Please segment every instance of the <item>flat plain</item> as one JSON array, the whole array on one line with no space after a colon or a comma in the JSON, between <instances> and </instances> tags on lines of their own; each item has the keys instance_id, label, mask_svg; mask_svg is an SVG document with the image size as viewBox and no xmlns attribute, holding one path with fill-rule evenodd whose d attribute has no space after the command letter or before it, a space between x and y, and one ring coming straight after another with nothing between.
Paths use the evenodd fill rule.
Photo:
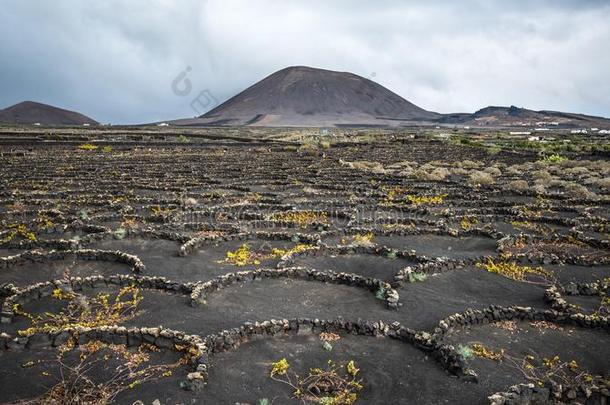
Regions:
<instances>
[{"instance_id":1,"label":"flat plain","mask_svg":"<svg viewBox=\"0 0 610 405\"><path fill-rule=\"evenodd\" d=\"M48 128L6 127L0 131L0 388L1 403L115 403L318 404L502 404L553 401L594 404L607 402L610 370L609 299L610 267L610 140L601 136L555 131L536 141L500 130L407 129L189 128Z\"/></svg>"}]
</instances>

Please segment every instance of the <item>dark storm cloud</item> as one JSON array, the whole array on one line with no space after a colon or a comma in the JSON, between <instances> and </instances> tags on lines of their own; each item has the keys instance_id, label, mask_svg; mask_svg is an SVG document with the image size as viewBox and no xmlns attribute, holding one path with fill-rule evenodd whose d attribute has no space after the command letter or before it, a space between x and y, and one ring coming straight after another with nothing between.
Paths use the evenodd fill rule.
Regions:
<instances>
[{"instance_id":1,"label":"dark storm cloud","mask_svg":"<svg viewBox=\"0 0 610 405\"><path fill-rule=\"evenodd\" d=\"M275 70L292 65L306 65L353 72L373 79L424 108L441 112L472 111L487 105L516 105L539 109L555 109L610 116L610 52L606 52L610 37L610 7L606 1L444 1L428 2L340 0L336 1L232 0L77 1L7 0L0 6L0 107L28 99L76 109L101 121L132 123L169 119L196 115L190 104L203 90L210 91L198 108L211 108L214 98L221 102ZM191 84L191 91L183 97L172 90L172 82L182 71Z\"/></svg>"}]
</instances>

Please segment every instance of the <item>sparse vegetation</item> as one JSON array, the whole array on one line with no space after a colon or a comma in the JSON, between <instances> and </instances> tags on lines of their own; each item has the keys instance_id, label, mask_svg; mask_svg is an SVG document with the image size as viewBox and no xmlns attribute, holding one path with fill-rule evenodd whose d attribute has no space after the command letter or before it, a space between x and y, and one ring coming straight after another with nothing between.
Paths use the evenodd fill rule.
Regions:
<instances>
[{"instance_id":1,"label":"sparse vegetation","mask_svg":"<svg viewBox=\"0 0 610 405\"><path fill-rule=\"evenodd\" d=\"M494 351L490 349L484 345L479 343L475 343L471 345L471 348L473 355L478 357L483 358L494 361L501 361L505 355L503 350L498 351Z\"/></svg>"},{"instance_id":2,"label":"sparse vegetation","mask_svg":"<svg viewBox=\"0 0 610 405\"><path fill-rule=\"evenodd\" d=\"M525 282L546 284L550 284L554 281L555 277L552 272L541 267L533 267L521 265L513 262L496 261L490 258L485 262L480 262L476 264L476 266L489 272L497 274L516 281Z\"/></svg>"},{"instance_id":3,"label":"sparse vegetation","mask_svg":"<svg viewBox=\"0 0 610 405\"><path fill-rule=\"evenodd\" d=\"M529 185L527 181L523 180L513 180L506 185L509 190L521 192L527 191L529 189Z\"/></svg>"},{"instance_id":4,"label":"sparse vegetation","mask_svg":"<svg viewBox=\"0 0 610 405\"><path fill-rule=\"evenodd\" d=\"M43 315L34 315L26 312L16 303L12 311L17 315L29 319L31 326L27 329L17 331L22 336L29 336L36 333L56 333L60 331L77 327L86 327L91 328L121 324L135 316L142 297L139 289L133 286L122 287L112 301L108 293L100 293L93 297L89 297L69 291L55 289L52 294L54 298L67 303L66 308L56 313L46 311Z\"/></svg>"},{"instance_id":5,"label":"sparse vegetation","mask_svg":"<svg viewBox=\"0 0 610 405\"><path fill-rule=\"evenodd\" d=\"M413 205L417 206L422 205L435 205L442 204L444 200L447 196L446 194L438 195L432 195L428 196L424 195L414 195L408 194L406 197L407 201Z\"/></svg>"},{"instance_id":6,"label":"sparse vegetation","mask_svg":"<svg viewBox=\"0 0 610 405\"><path fill-rule=\"evenodd\" d=\"M270 378L291 387L293 397L301 400L305 403L313 403L323 405L353 405L358 399L359 393L364 387L361 379L358 375L360 371L352 359L345 364L336 364L331 360L322 368L311 368L306 376L301 377L290 369L290 364L283 358L271 364Z\"/></svg>"},{"instance_id":7,"label":"sparse vegetation","mask_svg":"<svg viewBox=\"0 0 610 405\"><path fill-rule=\"evenodd\" d=\"M426 280L428 276L425 273L421 272L411 272L409 273L408 274L408 278L410 283L421 282Z\"/></svg>"},{"instance_id":8,"label":"sparse vegetation","mask_svg":"<svg viewBox=\"0 0 610 405\"><path fill-rule=\"evenodd\" d=\"M471 172L468 179L469 184L476 187L480 186L484 186L491 185L495 183L495 181L491 174L482 171L478 171L474 170L476 171Z\"/></svg>"},{"instance_id":9,"label":"sparse vegetation","mask_svg":"<svg viewBox=\"0 0 610 405\"><path fill-rule=\"evenodd\" d=\"M348 236L341 238L340 243L343 245L351 245L361 247L371 247L375 245L374 241L374 234L371 232L364 234L357 234L352 236Z\"/></svg>"},{"instance_id":10,"label":"sparse vegetation","mask_svg":"<svg viewBox=\"0 0 610 405\"><path fill-rule=\"evenodd\" d=\"M558 154L554 153L556 154L553 154L546 156L543 157L543 162L549 164L557 164L565 161L566 159L562 156Z\"/></svg>"},{"instance_id":11,"label":"sparse vegetation","mask_svg":"<svg viewBox=\"0 0 610 405\"><path fill-rule=\"evenodd\" d=\"M317 128L211 127L56 129L48 136L26 129L40 139L30 144L13 142L24 130L4 127L0 138L12 140L0 148L2 195L0 222L2 248L0 298L4 301L0 357L6 358L0 377L3 400L18 400L23 396L17 376L49 391L30 403L86 403L179 402L284 404L291 401L310 404L396 403L375 381L360 389L348 382L372 376L368 365L378 362L395 394L408 398L409 376L435 372L437 385L417 393L420 403L484 402L489 393L477 389L456 391L443 370L457 374L497 367L501 372L485 375L490 386L506 387L526 381L546 388L573 382L596 396L605 385L594 373L606 372L600 359L609 352L602 332L610 306L603 278L608 264L610 163L605 158L608 141L593 133L581 137L553 127L530 146L523 136L476 125L468 130L443 124L441 128L333 128L331 136ZM110 385L98 366L112 374L132 356L146 358L116 385ZM414 356L407 370L396 354L413 341L424 351L405 349ZM74 344L57 363L55 349L69 335ZM88 339L104 338L101 348L88 347ZM339 363L311 370L331 357ZM172 367L181 358L189 370ZM129 345L113 351L112 342ZM197 342L186 349L176 342ZM579 387L576 401L586 402ZM95 148L78 148L87 141ZM181 133L189 142L177 143Z\"/></svg>"},{"instance_id":12,"label":"sparse vegetation","mask_svg":"<svg viewBox=\"0 0 610 405\"><path fill-rule=\"evenodd\" d=\"M77 346L73 338L58 348L55 360L45 362L50 368L59 367L59 381L38 398L17 402L22 405L31 404L64 404L68 405L87 404L105 404L114 402L115 398L122 392L148 382L171 376L173 371L187 363L186 358L182 358L171 364L152 364L151 359L159 350L156 346L145 343L141 345L135 350L130 350L124 345L109 344L96 340ZM101 367L112 369L112 377L102 381L93 372ZM30 368L34 363L23 365Z\"/></svg>"},{"instance_id":13,"label":"sparse vegetation","mask_svg":"<svg viewBox=\"0 0 610 405\"><path fill-rule=\"evenodd\" d=\"M287 211L289 212L277 213L272 215L271 219L282 222L292 223L297 225L302 228L305 228L309 225L316 223L328 223L328 214L324 212L304 211Z\"/></svg>"},{"instance_id":14,"label":"sparse vegetation","mask_svg":"<svg viewBox=\"0 0 610 405\"><path fill-rule=\"evenodd\" d=\"M29 230L25 224L8 224L7 229L0 234L0 242L4 243L12 241L19 237L28 240L36 242L37 240L35 233Z\"/></svg>"},{"instance_id":15,"label":"sparse vegetation","mask_svg":"<svg viewBox=\"0 0 610 405\"><path fill-rule=\"evenodd\" d=\"M289 249L274 248L269 252L258 252L251 250L250 245L244 242L239 248L234 251L228 251L224 260L217 261L220 263L226 263L241 267L249 265L253 265L255 266L260 265L262 261L274 258L281 258L284 256L298 253L315 248L315 246L304 244L298 244Z\"/></svg>"},{"instance_id":16,"label":"sparse vegetation","mask_svg":"<svg viewBox=\"0 0 610 405\"><path fill-rule=\"evenodd\" d=\"M89 143L85 143L78 146L78 149L86 151L90 151L97 150L98 148L98 146Z\"/></svg>"},{"instance_id":17,"label":"sparse vegetation","mask_svg":"<svg viewBox=\"0 0 610 405\"><path fill-rule=\"evenodd\" d=\"M478 219L475 217L468 217L466 216L461 219L460 224L461 229L465 231L468 231L478 224Z\"/></svg>"},{"instance_id":18,"label":"sparse vegetation","mask_svg":"<svg viewBox=\"0 0 610 405\"><path fill-rule=\"evenodd\" d=\"M251 250L249 244L243 243L237 250L233 251L227 251L225 260L219 261L219 263L228 263L240 267L248 265L258 265L261 263L262 255Z\"/></svg>"},{"instance_id":19,"label":"sparse vegetation","mask_svg":"<svg viewBox=\"0 0 610 405\"><path fill-rule=\"evenodd\" d=\"M578 387L590 387L596 382L594 376L582 369L576 360L564 361L557 355L547 358L538 358L532 355L527 355L523 359L519 359L511 357L506 357L507 362L522 372L526 379L541 387L547 386L558 385L577 388Z\"/></svg>"}]
</instances>

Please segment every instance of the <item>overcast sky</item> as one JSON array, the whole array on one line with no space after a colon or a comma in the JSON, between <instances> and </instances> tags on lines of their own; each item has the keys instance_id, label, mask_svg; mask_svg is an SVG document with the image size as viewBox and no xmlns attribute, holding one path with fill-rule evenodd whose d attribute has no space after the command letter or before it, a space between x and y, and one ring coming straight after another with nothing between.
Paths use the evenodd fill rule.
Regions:
<instances>
[{"instance_id":1,"label":"overcast sky","mask_svg":"<svg viewBox=\"0 0 610 405\"><path fill-rule=\"evenodd\" d=\"M610 1L558 0L465 1L263 0L52 0L2 0L0 12L0 109L27 99L80 111L101 122L138 123L195 116L191 101L205 90L208 109L284 66L303 65L351 72L373 79L421 107L438 112L471 112L488 105L514 105L535 109L550 109L610 116ZM183 79L173 91L172 82L177 78L190 80L190 91Z\"/></svg>"}]
</instances>

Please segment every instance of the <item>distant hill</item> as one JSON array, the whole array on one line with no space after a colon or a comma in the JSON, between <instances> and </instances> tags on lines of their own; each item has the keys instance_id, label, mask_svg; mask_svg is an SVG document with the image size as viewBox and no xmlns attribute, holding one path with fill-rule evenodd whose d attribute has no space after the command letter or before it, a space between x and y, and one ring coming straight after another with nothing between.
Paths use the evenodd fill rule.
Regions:
<instances>
[{"instance_id":1,"label":"distant hill","mask_svg":"<svg viewBox=\"0 0 610 405\"><path fill-rule=\"evenodd\" d=\"M348 72L340 72L301 66L283 68L261 80L200 117L170 121L171 125L284 126L323 127L330 126L396 126L416 124L434 124L497 127L554 125L565 127L584 128L589 127L610 128L610 120L602 117L552 111L535 111L513 106L507 107L490 106L472 113L439 114L419 107L373 81Z\"/></svg>"},{"instance_id":2,"label":"distant hill","mask_svg":"<svg viewBox=\"0 0 610 405\"><path fill-rule=\"evenodd\" d=\"M98 122L80 113L40 103L29 101L25 101L2 110L0 110L0 123L17 124L32 124L39 123L42 125L82 125L84 124L97 125Z\"/></svg>"},{"instance_id":3,"label":"distant hill","mask_svg":"<svg viewBox=\"0 0 610 405\"><path fill-rule=\"evenodd\" d=\"M516 126L523 125L527 126L544 125L556 125L566 127L595 127L606 128L610 127L610 120L606 118L581 114L552 111L545 110L537 111L521 108L514 106L507 107L497 106L490 106L479 110L472 114L464 113L450 114L446 114L438 121L442 123L453 124L460 124L476 126Z\"/></svg>"},{"instance_id":4,"label":"distant hill","mask_svg":"<svg viewBox=\"0 0 610 405\"><path fill-rule=\"evenodd\" d=\"M270 75L198 118L175 121L174 124L191 125L198 124L280 126L322 126L345 125L395 125L407 121L413 122L430 121L440 118L440 114L424 110L384 87L370 80L348 72L340 72L301 66L285 68Z\"/></svg>"}]
</instances>

